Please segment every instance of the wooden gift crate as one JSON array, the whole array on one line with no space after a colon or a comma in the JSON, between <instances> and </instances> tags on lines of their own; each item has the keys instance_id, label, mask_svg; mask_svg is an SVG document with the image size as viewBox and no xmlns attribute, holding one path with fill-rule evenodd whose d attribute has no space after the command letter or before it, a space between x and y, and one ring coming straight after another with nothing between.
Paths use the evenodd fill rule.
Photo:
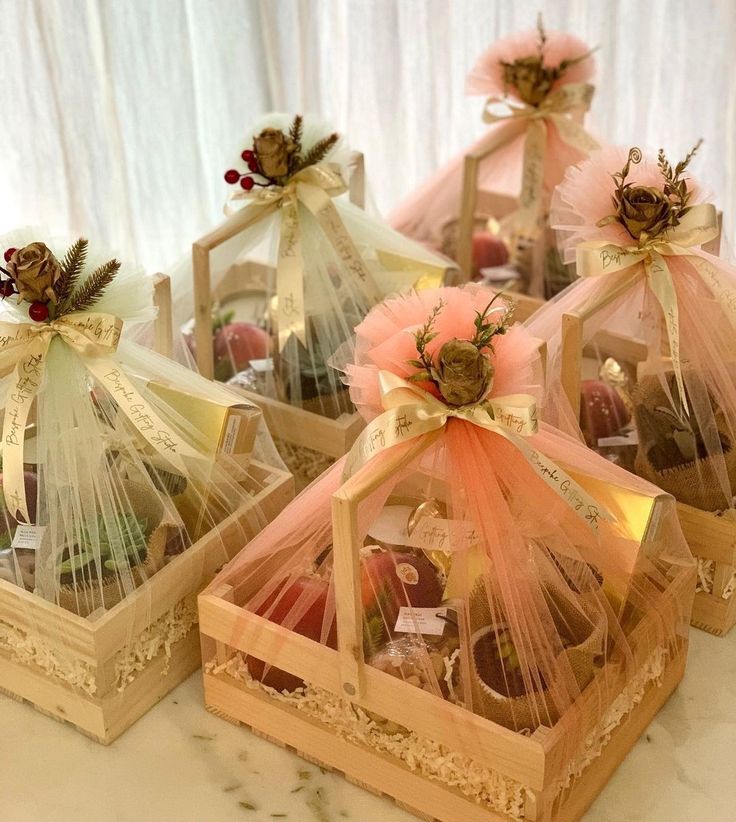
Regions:
<instances>
[{"instance_id":1,"label":"wooden gift crate","mask_svg":"<svg viewBox=\"0 0 736 822\"><path fill-rule=\"evenodd\" d=\"M729 595L728 590L736 573L736 520L678 502L677 507L681 526L688 544L700 567L708 569L708 581L699 585L700 589L710 587L710 590L698 590L694 600L692 622L694 626L719 636L725 635L736 623L736 594ZM624 279L619 288L611 290L605 299L580 311L571 312L562 316L562 386L575 414L579 419L581 375L586 354L597 358L612 356L635 371L638 364L646 359L648 353L645 344L641 341L603 331L595 335L586 351L583 347L584 324L624 294L641 278ZM703 247L712 253L718 253L720 237Z\"/></svg>"},{"instance_id":2,"label":"wooden gift crate","mask_svg":"<svg viewBox=\"0 0 736 822\"><path fill-rule=\"evenodd\" d=\"M663 595L661 607L634 626L629 638L642 684L623 723L598 734L605 723L599 711L597 684L605 679L612 700L634 686L618 663L608 661L570 709L578 714L586 735L599 736L603 750L564 788L571 764L565 753L566 732L562 723L537 729L531 736L516 733L365 664L363 657L357 507L387 476L353 477L333 498L333 539L339 650L333 650L243 609L238 603L246 601L276 571L282 558L278 552L243 584L226 570L199 596L206 705L212 712L296 751L304 758L344 774L348 780L389 797L423 819L444 822L508 822L512 819L528 821L550 818L562 822L578 820L681 680L687 652L687 636L678 637L657 677L647 677L658 620L663 618L672 624L692 603L694 568L680 568ZM447 782L411 769L399 758L361 742L271 694L252 681L248 683L224 670L240 654L250 654L301 678L339 699L338 704L350 703L392 721L490 771L500 790L518 791L514 815L475 801ZM657 527L654 511L658 498L648 498L644 532ZM386 466L388 472L397 469L421 449Z\"/></svg>"},{"instance_id":3,"label":"wooden gift crate","mask_svg":"<svg viewBox=\"0 0 736 822\"><path fill-rule=\"evenodd\" d=\"M70 724L97 741L108 745L201 665L194 597L213 577L221 566L242 548L241 529L252 536L263 526L263 519L272 520L293 497L293 479L288 473L257 462L251 462L245 488L251 487L252 499L222 523L219 535L212 530L179 555L111 609L83 618L8 582L0 579L0 692L33 705L38 711ZM153 658L144 660L122 691L119 672L125 654L136 641L147 641L151 631L164 626L174 615L182 615L184 636L172 636L169 655L161 647ZM55 662L83 673L86 687L74 686L57 673L48 673L34 661L20 658L3 640L3 629L9 627L37 650L37 658L43 665Z\"/></svg>"}]
</instances>

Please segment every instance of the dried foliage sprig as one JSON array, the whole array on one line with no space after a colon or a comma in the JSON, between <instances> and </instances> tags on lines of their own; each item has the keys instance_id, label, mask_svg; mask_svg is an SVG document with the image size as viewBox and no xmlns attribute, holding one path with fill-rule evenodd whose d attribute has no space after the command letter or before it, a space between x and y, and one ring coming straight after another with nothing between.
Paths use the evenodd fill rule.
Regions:
<instances>
[{"instance_id":1,"label":"dried foliage sprig","mask_svg":"<svg viewBox=\"0 0 736 822\"><path fill-rule=\"evenodd\" d=\"M61 262L62 274L55 287L59 309L63 308L74 290L85 264L88 250L88 240L80 238L71 246Z\"/></svg>"},{"instance_id":2,"label":"dried foliage sprig","mask_svg":"<svg viewBox=\"0 0 736 822\"><path fill-rule=\"evenodd\" d=\"M332 133L318 141L299 162L297 170L301 170L311 165L315 165L323 160L338 141L340 136L336 133Z\"/></svg>"},{"instance_id":3,"label":"dried foliage sprig","mask_svg":"<svg viewBox=\"0 0 736 822\"><path fill-rule=\"evenodd\" d=\"M545 66L545 53L547 38L541 13L537 17L538 38L537 43L537 53L518 58L512 62L500 61L503 71L504 91L507 95L509 87L515 88L524 102L534 106L540 105L551 91L553 86L561 79L569 68L587 59L596 51L597 47L573 58L565 58L556 66Z\"/></svg>"},{"instance_id":4,"label":"dried foliage sprig","mask_svg":"<svg viewBox=\"0 0 736 822\"><path fill-rule=\"evenodd\" d=\"M431 372L434 366L431 357L426 353L426 348L432 340L436 338L437 334L434 330L434 324L444 306L444 301L441 299L433 309L424 325L417 331L413 335L415 340L418 358L409 360L408 363L421 370L409 378L410 381L423 381L431 379Z\"/></svg>"},{"instance_id":5,"label":"dried foliage sprig","mask_svg":"<svg viewBox=\"0 0 736 822\"><path fill-rule=\"evenodd\" d=\"M98 267L82 285L71 295L66 308L62 309L61 314L87 310L93 307L103 295L105 290L113 281L122 264L116 259L111 259Z\"/></svg>"},{"instance_id":6,"label":"dried foliage sprig","mask_svg":"<svg viewBox=\"0 0 736 822\"><path fill-rule=\"evenodd\" d=\"M471 340L451 339L444 343L434 357L428 353L427 346L438 336L433 327L443 307L442 301L434 308L424 325L414 334L418 358L409 360L408 364L419 369L409 377L409 382L431 382L449 405L461 407L484 402L492 385L494 370L489 357L493 352L493 338L506 333L512 310L506 302L500 317L492 307L499 295L495 296L483 311L477 311L474 320L474 334Z\"/></svg>"},{"instance_id":7,"label":"dried foliage sprig","mask_svg":"<svg viewBox=\"0 0 736 822\"><path fill-rule=\"evenodd\" d=\"M689 203L692 193L688 187L688 180L683 175L703 141L700 139L686 157L673 167L661 148L658 154L658 164L664 183L661 189L627 181L632 166L641 162L642 154L636 146L629 151L626 162L621 171L611 174L616 187L611 199L616 212L598 221L599 228L617 221L624 226L632 237L642 244L679 225L682 218L690 209Z\"/></svg>"}]
</instances>

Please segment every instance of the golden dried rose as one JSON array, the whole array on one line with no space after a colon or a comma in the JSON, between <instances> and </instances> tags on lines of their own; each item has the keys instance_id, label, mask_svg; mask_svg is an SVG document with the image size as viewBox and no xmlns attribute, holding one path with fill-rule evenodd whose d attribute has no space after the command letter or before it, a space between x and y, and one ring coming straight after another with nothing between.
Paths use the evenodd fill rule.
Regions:
<instances>
[{"instance_id":1,"label":"golden dried rose","mask_svg":"<svg viewBox=\"0 0 736 822\"><path fill-rule=\"evenodd\" d=\"M11 258L7 265L7 269L18 291L18 302L25 300L29 302L57 303L54 286L60 277L62 272L59 263L51 251L44 243L34 242L16 251Z\"/></svg>"},{"instance_id":2,"label":"golden dried rose","mask_svg":"<svg viewBox=\"0 0 736 822\"><path fill-rule=\"evenodd\" d=\"M272 128L266 128L254 139L254 147L260 169L264 175L270 178L277 178L286 176L289 172L290 157L296 151L297 147L294 141L280 130Z\"/></svg>"},{"instance_id":3,"label":"golden dried rose","mask_svg":"<svg viewBox=\"0 0 736 822\"><path fill-rule=\"evenodd\" d=\"M493 369L486 355L480 352L473 343L467 340L453 339L444 344L439 351L436 373L436 380L441 393L448 404L458 406L473 404L482 400L490 388L493 375Z\"/></svg>"},{"instance_id":4,"label":"golden dried rose","mask_svg":"<svg viewBox=\"0 0 736 822\"><path fill-rule=\"evenodd\" d=\"M623 190L618 211L619 218L634 239L639 239L642 233L651 236L656 236L666 229L670 225L671 209L671 202L662 191L656 188L644 186L628 186Z\"/></svg>"},{"instance_id":5,"label":"golden dried rose","mask_svg":"<svg viewBox=\"0 0 736 822\"><path fill-rule=\"evenodd\" d=\"M555 71L544 67L539 57L531 56L518 59L512 63L503 63L503 70L504 81L506 85L514 87L523 101L529 105L536 106L543 102L551 90L552 86L557 78Z\"/></svg>"}]
</instances>

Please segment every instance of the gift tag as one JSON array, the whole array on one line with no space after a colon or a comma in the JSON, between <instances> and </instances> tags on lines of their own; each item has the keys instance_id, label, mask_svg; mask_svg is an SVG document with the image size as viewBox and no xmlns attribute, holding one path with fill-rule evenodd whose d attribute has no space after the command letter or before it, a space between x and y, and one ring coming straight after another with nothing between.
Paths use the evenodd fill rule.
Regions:
<instances>
[{"instance_id":1,"label":"gift tag","mask_svg":"<svg viewBox=\"0 0 736 822\"><path fill-rule=\"evenodd\" d=\"M600 438L598 440L597 447L630 446L634 446L638 445L638 433L637 429L632 429L632 430L622 435Z\"/></svg>"},{"instance_id":2,"label":"gift tag","mask_svg":"<svg viewBox=\"0 0 736 822\"><path fill-rule=\"evenodd\" d=\"M444 519L433 517L424 517L416 526L406 541L406 545L424 550L455 551L467 549L479 541L479 536L474 526L470 523L459 520Z\"/></svg>"},{"instance_id":3,"label":"gift tag","mask_svg":"<svg viewBox=\"0 0 736 822\"><path fill-rule=\"evenodd\" d=\"M265 373L273 371L273 358L266 358L264 359L250 359L250 367L258 373Z\"/></svg>"},{"instance_id":4,"label":"gift tag","mask_svg":"<svg viewBox=\"0 0 736 822\"><path fill-rule=\"evenodd\" d=\"M15 549L38 550L41 546L46 528L46 526L41 526L29 524L18 524L12 541L11 548Z\"/></svg>"},{"instance_id":5,"label":"gift tag","mask_svg":"<svg viewBox=\"0 0 736 822\"><path fill-rule=\"evenodd\" d=\"M403 633L418 633L429 635L441 636L444 632L446 620L442 618L447 615L448 608L416 608L401 606L394 630Z\"/></svg>"}]
</instances>

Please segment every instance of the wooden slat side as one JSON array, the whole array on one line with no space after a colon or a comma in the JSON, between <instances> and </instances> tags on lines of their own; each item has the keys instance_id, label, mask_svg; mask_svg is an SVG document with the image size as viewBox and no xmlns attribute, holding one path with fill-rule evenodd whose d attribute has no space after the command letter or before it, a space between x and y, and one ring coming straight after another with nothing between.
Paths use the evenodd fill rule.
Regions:
<instances>
[{"instance_id":1,"label":"wooden slat side","mask_svg":"<svg viewBox=\"0 0 736 822\"><path fill-rule=\"evenodd\" d=\"M99 700L77 691L37 669L10 660L5 654L0 652L0 682L3 688L27 700L60 720L68 721L95 737L103 738L105 734L103 714Z\"/></svg>"},{"instance_id":2,"label":"wooden slat side","mask_svg":"<svg viewBox=\"0 0 736 822\"><path fill-rule=\"evenodd\" d=\"M262 524L259 507L250 501L174 559L93 624L97 655L101 663L116 654L144 630L186 596L197 593L210 581L218 569L238 553L244 546L243 536L253 536Z\"/></svg>"},{"instance_id":3,"label":"wooden slat side","mask_svg":"<svg viewBox=\"0 0 736 822\"><path fill-rule=\"evenodd\" d=\"M736 565L736 522L679 502L677 506L678 515L684 535L693 554L699 558L712 560L729 565Z\"/></svg>"},{"instance_id":4,"label":"wooden slat side","mask_svg":"<svg viewBox=\"0 0 736 822\"><path fill-rule=\"evenodd\" d=\"M587 810L656 715L672 694L681 680L685 669L686 653L682 653L669 663L661 683L653 683L645 695L642 701L619 727L615 729L601 756L591 763L565 794L564 800L553 815L555 822L579 822Z\"/></svg>"},{"instance_id":5,"label":"wooden slat side","mask_svg":"<svg viewBox=\"0 0 736 822\"><path fill-rule=\"evenodd\" d=\"M40 636L52 649L56 649L65 655L78 657L83 661L92 663L96 660L94 637L92 626L88 621L15 585L0 579L0 620L22 631Z\"/></svg>"},{"instance_id":6,"label":"wooden slat side","mask_svg":"<svg viewBox=\"0 0 736 822\"><path fill-rule=\"evenodd\" d=\"M436 740L454 750L458 750L496 770L533 788L541 789L544 783L544 761L541 744L492 723L474 714L369 666L364 666L365 697L352 699L356 704L415 731L421 736ZM342 695L339 653L208 594L199 596L200 630L204 635L271 663L337 695Z\"/></svg>"},{"instance_id":7,"label":"wooden slat side","mask_svg":"<svg viewBox=\"0 0 736 822\"><path fill-rule=\"evenodd\" d=\"M397 759L342 739L315 721L263 695L250 691L222 678L205 674L205 698L207 706L231 715L234 710L236 718L268 737L272 737L304 754L311 760L315 758L323 764L340 771L352 780L363 784L374 791L387 794L413 810L444 822L508 822L508 818L483 807L438 781L430 780L412 771Z\"/></svg>"},{"instance_id":8,"label":"wooden slat side","mask_svg":"<svg viewBox=\"0 0 736 822\"><path fill-rule=\"evenodd\" d=\"M241 393L260 408L270 431L293 444L311 449L335 458L343 456L365 424L359 414L342 414L335 420L249 391L241 390Z\"/></svg>"}]
</instances>

